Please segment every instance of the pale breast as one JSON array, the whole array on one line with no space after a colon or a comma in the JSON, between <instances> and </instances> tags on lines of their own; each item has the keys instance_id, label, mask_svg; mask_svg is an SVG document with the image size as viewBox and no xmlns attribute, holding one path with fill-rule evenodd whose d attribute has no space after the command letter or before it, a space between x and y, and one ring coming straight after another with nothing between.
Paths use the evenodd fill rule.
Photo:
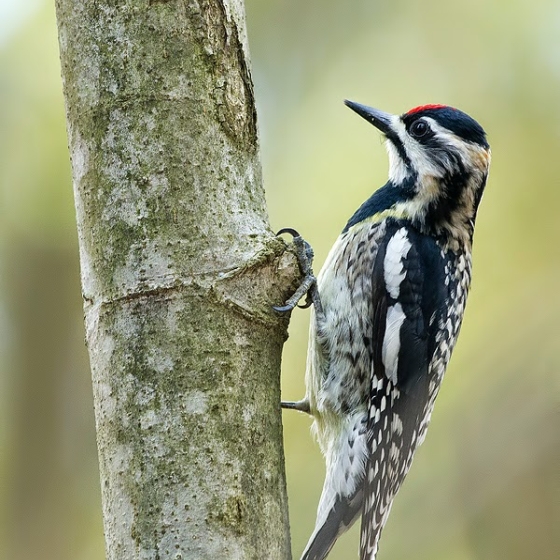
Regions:
<instances>
[{"instance_id":1,"label":"pale breast","mask_svg":"<svg viewBox=\"0 0 560 560\"><path fill-rule=\"evenodd\" d=\"M372 322L373 318L372 299L372 278L374 264L378 249L378 242L382 237L386 226L382 224L361 224L342 234L331 250L318 278L319 291L324 311L325 322L311 327L310 337L313 341L308 361L308 391L312 392L319 411L329 410L336 413L345 413L358 408L366 408L373 361ZM324 348L323 352L317 351L319 347Z\"/></svg>"}]
</instances>

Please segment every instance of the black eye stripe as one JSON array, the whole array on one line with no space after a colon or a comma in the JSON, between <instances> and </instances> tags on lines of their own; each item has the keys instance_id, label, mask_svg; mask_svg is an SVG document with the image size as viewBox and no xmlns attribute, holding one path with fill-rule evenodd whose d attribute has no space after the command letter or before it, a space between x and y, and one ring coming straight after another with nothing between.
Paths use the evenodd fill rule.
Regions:
<instances>
[{"instance_id":1,"label":"black eye stripe","mask_svg":"<svg viewBox=\"0 0 560 560\"><path fill-rule=\"evenodd\" d=\"M396 132L391 131L386 134L387 139L391 142L397 151L401 159L408 168L411 163L404 146L401 140Z\"/></svg>"}]
</instances>

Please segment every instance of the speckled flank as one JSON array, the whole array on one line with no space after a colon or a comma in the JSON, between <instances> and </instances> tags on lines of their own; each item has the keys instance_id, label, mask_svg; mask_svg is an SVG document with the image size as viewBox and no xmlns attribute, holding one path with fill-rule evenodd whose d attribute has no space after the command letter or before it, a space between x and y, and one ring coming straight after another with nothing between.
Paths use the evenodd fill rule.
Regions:
<instances>
[{"instance_id":1,"label":"speckled flank","mask_svg":"<svg viewBox=\"0 0 560 560\"><path fill-rule=\"evenodd\" d=\"M439 318L436 339L437 348L429 365L429 391L413 433L408 434L408 444L403 446L403 417L394 405L401 395L397 377L399 355L401 351L401 329L407 317L399 300L401 286L408 273L405 263L412 244L406 227L394 229L387 242L387 221L379 224L365 223L343 234L334 246L319 276L319 287L325 320L310 330L310 358L307 375L308 396L316 419L314 427L327 461L327 475L318 510L316 533L322 528L335 502L345 496L350 500L355 497L357 489L365 484L364 521L374 529L376 537L367 543L369 557L374 558L378 536L388 517L392 501L410 467L415 450L424 438L436 395L458 333L470 279L470 257L439 250L439 258L445 263L446 291L445 305L449 312ZM385 243L382 271L387 295L396 302L388 306L381 350L384 373L375 371L374 349L375 339L372 276L381 241ZM376 384L370 386L372 377Z\"/></svg>"}]
</instances>

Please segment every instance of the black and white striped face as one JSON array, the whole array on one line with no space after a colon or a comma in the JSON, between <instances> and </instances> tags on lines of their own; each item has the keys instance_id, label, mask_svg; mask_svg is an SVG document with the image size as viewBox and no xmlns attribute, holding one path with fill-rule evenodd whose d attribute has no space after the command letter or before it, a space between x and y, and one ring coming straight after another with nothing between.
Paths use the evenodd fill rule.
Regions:
<instances>
[{"instance_id":1,"label":"black and white striped face","mask_svg":"<svg viewBox=\"0 0 560 560\"><path fill-rule=\"evenodd\" d=\"M427 105L415 108L402 115L393 115L359 104L346 101L347 105L386 135L386 144L389 156L389 180L394 186L407 185L412 195L408 201L408 214L427 221L452 223L473 220L485 185L490 163L490 150L484 130L475 120L457 109L440 105Z\"/></svg>"},{"instance_id":2,"label":"black and white striped face","mask_svg":"<svg viewBox=\"0 0 560 560\"><path fill-rule=\"evenodd\" d=\"M490 151L484 130L476 121L461 111L444 105L427 105L415 108L402 115L393 115L359 104L347 101L347 105L384 133L388 141L387 145L390 161L390 179L396 184L402 183L406 178L415 175L420 179L425 178L441 179L451 174L468 172L487 173L490 159Z\"/></svg>"},{"instance_id":3,"label":"black and white striped face","mask_svg":"<svg viewBox=\"0 0 560 560\"><path fill-rule=\"evenodd\" d=\"M461 111L446 106L424 106L410 111L401 116L391 116L392 133L388 138L388 148L392 162L391 169L395 182L411 174L417 174L420 183L430 179L442 180L455 175L484 175L488 173L489 157L489 148L484 131L477 122Z\"/></svg>"}]
</instances>

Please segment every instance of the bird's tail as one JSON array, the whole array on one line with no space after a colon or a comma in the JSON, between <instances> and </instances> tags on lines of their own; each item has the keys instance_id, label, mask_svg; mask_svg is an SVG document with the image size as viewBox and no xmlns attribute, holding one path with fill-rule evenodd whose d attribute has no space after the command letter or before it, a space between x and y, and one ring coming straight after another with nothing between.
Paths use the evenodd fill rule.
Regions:
<instances>
[{"instance_id":1,"label":"bird's tail","mask_svg":"<svg viewBox=\"0 0 560 560\"><path fill-rule=\"evenodd\" d=\"M301 560L323 560L328 554L334 545L338 537L351 527L361 513L363 492L361 486L352 497L344 497L336 496L333 506L329 508L326 518L319 520L313 533L302 555Z\"/></svg>"}]
</instances>

